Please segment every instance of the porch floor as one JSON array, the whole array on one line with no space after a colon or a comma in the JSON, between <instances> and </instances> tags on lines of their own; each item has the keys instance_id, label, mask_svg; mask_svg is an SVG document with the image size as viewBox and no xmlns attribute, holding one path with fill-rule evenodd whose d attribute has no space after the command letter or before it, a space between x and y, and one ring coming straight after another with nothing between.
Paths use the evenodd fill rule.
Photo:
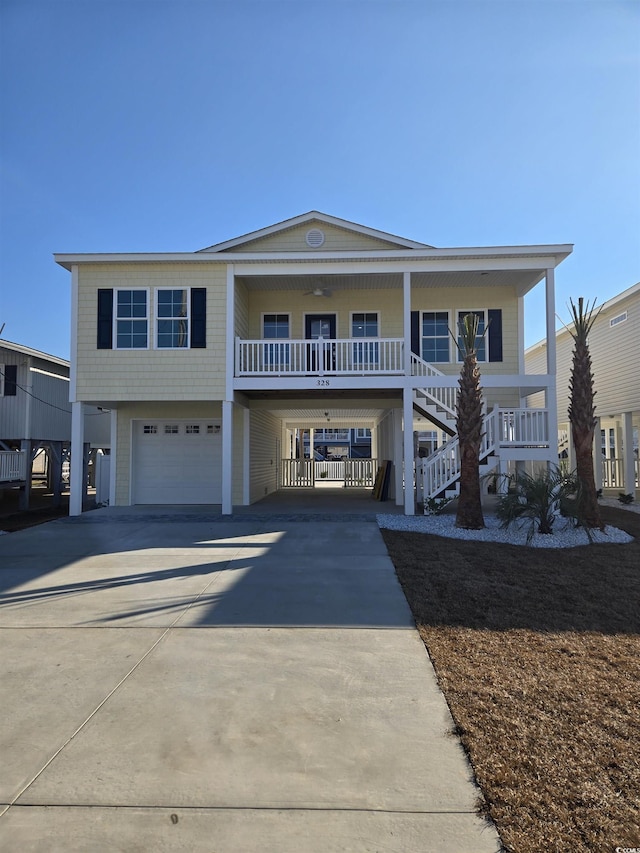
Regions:
<instances>
[{"instance_id":1,"label":"porch floor","mask_svg":"<svg viewBox=\"0 0 640 853\"><path fill-rule=\"evenodd\" d=\"M356 489L347 489L339 487L323 487L298 489L294 488L280 489L248 507L233 507L233 515L274 515L313 515L317 514L326 515L336 514L343 515L357 514L374 516L379 513L392 514L403 514L403 507L396 505L394 500L379 501L372 499L372 488Z\"/></svg>"}]
</instances>

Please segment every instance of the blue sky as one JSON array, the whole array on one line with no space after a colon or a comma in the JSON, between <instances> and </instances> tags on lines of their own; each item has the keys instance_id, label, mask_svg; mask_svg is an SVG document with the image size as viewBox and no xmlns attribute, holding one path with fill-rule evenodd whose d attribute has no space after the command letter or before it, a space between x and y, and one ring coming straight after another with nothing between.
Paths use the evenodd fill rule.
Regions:
<instances>
[{"instance_id":1,"label":"blue sky","mask_svg":"<svg viewBox=\"0 0 640 853\"><path fill-rule=\"evenodd\" d=\"M0 324L5 338L64 357L69 355L69 274L53 263L53 252L192 251L314 209L440 247L574 242L574 254L557 270L557 307L565 319L568 297L605 300L640 280L640 2L493 0L232 0L121 0L0 0ZM527 299L527 345L544 336L542 291Z\"/></svg>"}]
</instances>

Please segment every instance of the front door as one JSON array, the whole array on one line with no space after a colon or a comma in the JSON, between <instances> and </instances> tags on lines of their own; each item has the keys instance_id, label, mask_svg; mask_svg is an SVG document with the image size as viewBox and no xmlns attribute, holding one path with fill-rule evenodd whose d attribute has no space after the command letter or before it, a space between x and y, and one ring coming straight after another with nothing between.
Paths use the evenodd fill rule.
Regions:
<instances>
[{"instance_id":1,"label":"front door","mask_svg":"<svg viewBox=\"0 0 640 853\"><path fill-rule=\"evenodd\" d=\"M311 372L315 372L320 368L327 372L335 371L335 345L321 343L326 340L336 339L336 314L308 314L305 319L305 336L307 340L319 341L319 345L308 347L308 367Z\"/></svg>"}]
</instances>

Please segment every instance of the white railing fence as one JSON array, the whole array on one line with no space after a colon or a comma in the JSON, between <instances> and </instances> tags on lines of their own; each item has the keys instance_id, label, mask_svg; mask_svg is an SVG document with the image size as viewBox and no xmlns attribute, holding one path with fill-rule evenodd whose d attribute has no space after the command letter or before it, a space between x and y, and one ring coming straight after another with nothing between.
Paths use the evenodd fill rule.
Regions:
<instances>
[{"instance_id":1,"label":"white railing fence","mask_svg":"<svg viewBox=\"0 0 640 853\"><path fill-rule=\"evenodd\" d=\"M243 340L236 337L236 376L303 375L355 375L378 374L402 374L404 370L403 358L404 344L402 339L365 338L359 339L288 340Z\"/></svg>"},{"instance_id":2,"label":"white railing fence","mask_svg":"<svg viewBox=\"0 0 640 853\"><path fill-rule=\"evenodd\" d=\"M499 453L501 448L549 448L548 410L544 409L501 409L496 407L485 416L480 451L481 462L494 453ZM418 492L425 501L438 495L458 480L460 473L460 451L458 437L454 436L428 457L417 462L417 470L420 483Z\"/></svg>"},{"instance_id":3,"label":"white railing fence","mask_svg":"<svg viewBox=\"0 0 640 853\"><path fill-rule=\"evenodd\" d=\"M602 484L603 488L617 488L622 490L625 486L624 467L624 459L620 458L608 458L602 457ZM640 464L638 458L634 462L635 484L636 488L640 487Z\"/></svg>"},{"instance_id":4,"label":"white railing fence","mask_svg":"<svg viewBox=\"0 0 640 853\"><path fill-rule=\"evenodd\" d=\"M425 397L429 403L431 402L443 409L454 417L456 413L457 383L457 376L454 385L446 387L436 388L425 387L420 389L416 389L416 395ZM431 364L426 362L414 353L411 354L411 371L413 376L424 376L425 378L445 375Z\"/></svg>"},{"instance_id":5,"label":"white railing fence","mask_svg":"<svg viewBox=\"0 0 640 853\"><path fill-rule=\"evenodd\" d=\"M26 480L26 471L27 463L25 451L0 451L0 482L19 482Z\"/></svg>"},{"instance_id":6,"label":"white railing fence","mask_svg":"<svg viewBox=\"0 0 640 853\"><path fill-rule=\"evenodd\" d=\"M499 441L501 446L518 447L549 447L548 409L532 409L520 408L518 409L498 409L499 425Z\"/></svg>"},{"instance_id":7,"label":"white railing fence","mask_svg":"<svg viewBox=\"0 0 640 853\"><path fill-rule=\"evenodd\" d=\"M354 459L339 461L320 461L314 462L310 459L282 459L280 488L306 488L313 487L316 482L340 484L347 488L372 488L375 482L376 466L376 460L370 458Z\"/></svg>"}]
</instances>

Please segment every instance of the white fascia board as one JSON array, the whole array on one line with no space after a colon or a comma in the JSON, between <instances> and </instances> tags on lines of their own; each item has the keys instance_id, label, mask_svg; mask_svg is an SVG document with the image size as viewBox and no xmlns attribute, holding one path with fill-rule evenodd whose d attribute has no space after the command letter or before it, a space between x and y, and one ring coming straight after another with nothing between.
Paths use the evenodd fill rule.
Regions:
<instances>
[{"instance_id":1,"label":"white fascia board","mask_svg":"<svg viewBox=\"0 0 640 853\"><path fill-rule=\"evenodd\" d=\"M305 223L315 221L345 229L363 235L376 238L395 243L408 248L433 248L426 244L410 240L346 220L316 211L306 213L226 241L212 245L198 251L205 253L216 253L291 229Z\"/></svg>"},{"instance_id":2,"label":"white fascia board","mask_svg":"<svg viewBox=\"0 0 640 853\"><path fill-rule=\"evenodd\" d=\"M54 261L70 271L72 264L124 264L147 263L223 264L234 263L239 265L264 264L271 267L283 264L302 262L307 266L312 263L371 261L369 262L396 262L393 270L399 269L398 262L408 264L402 269L411 269L411 264L427 261L464 261L472 268L511 268L516 269L555 267L573 251L570 244L540 246L480 247L465 248L373 251L367 250L333 252L227 253L223 255L201 253L132 253L54 254ZM519 262L513 266L492 267L489 261L510 260ZM449 266L445 269L462 269L467 267Z\"/></svg>"},{"instance_id":3,"label":"white fascia board","mask_svg":"<svg viewBox=\"0 0 640 853\"><path fill-rule=\"evenodd\" d=\"M316 376L282 377L242 377L234 379L234 390L271 391L307 391L311 396L316 392L327 392L343 390L400 389L404 386L405 380L403 376L383 376L362 378L357 376L352 377L336 376L332 375Z\"/></svg>"},{"instance_id":4,"label":"white fascia board","mask_svg":"<svg viewBox=\"0 0 640 853\"><path fill-rule=\"evenodd\" d=\"M70 364L68 360L39 351L32 348L2 339L0 339L0 348L2 348L52 363L64 367L69 368Z\"/></svg>"}]
</instances>

